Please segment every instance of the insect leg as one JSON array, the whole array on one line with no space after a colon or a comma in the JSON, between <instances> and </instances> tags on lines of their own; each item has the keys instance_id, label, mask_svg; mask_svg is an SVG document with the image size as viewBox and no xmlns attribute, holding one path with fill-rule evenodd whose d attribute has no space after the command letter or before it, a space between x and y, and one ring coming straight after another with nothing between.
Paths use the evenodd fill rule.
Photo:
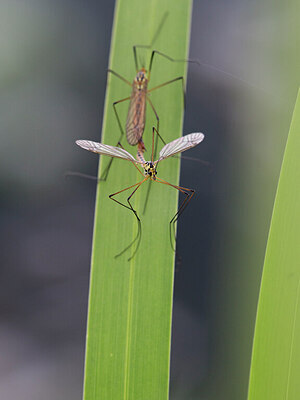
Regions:
<instances>
[{"instance_id":1,"label":"insect leg","mask_svg":"<svg viewBox=\"0 0 300 400\"><path fill-rule=\"evenodd\" d=\"M199 65L199 63L197 60L185 59L175 59L169 56L168 55L157 50L153 50L151 56L148 70L148 74L150 75L155 54L159 55L167 59L172 62L182 62L187 63L185 62L197 64Z\"/></svg>"},{"instance_id":2,"label":"insect leg","mask_svg":"<svg viewBox=\"0 0 300 400\"><path fill-rule=\"evenodd\" d=\"M131 83L125 78L121 76L121 75L114 71L110 69L108 69L107 72L111 73L117 77L121 80L126 83L132 87L132 83Z\"/></svg>"},{"instance_id":3,"label":"insect leg","mask_svg":"<svg viewBox=\"0 0 300 400\"><path fill-rule=\"evenodd\" d=\"M192 157L181 155L177 156L176 155L171 157L175 158L184 159L198 162L211 169L212 169L212 166L210 162L200 159ZM157 134L163 143L165 145L167 144L159 133L159 118L151 100L150 100L149 96L146 97L156 117L157 121ZM182 78L183 79L182 77L178 77L180 78L175 78L175 80L172 80L162 84L147 91L149 92L171 83L172 83ZM183 90L184 96L184 107L185 105L185 98L184 83L182 79ZM156 157L157 147L157 143L156 141L155 148L154 157Z\"/></svg>"},{"instance_id":4,"label":"insect leg","mask_svg":"<svg viewBox=\"0 0 300 400\"><path fill-rule=\"evenodd\" d=\"M154 131L157 135L156 140L158 136L165 145L165 141L164 140L159 133L159 131L154 127L153 126L152 133L152 161L153 163L155 156L156 158L157 143L157 139L156 142L155 150L153 150L154 148Z\"/></svg>"},{"instance_id":5,"label":"insect leg","mask_svg":"<svg viewBox=\"0 0 300 400\"><path fill-rule=\"evenodd\" d=\"M64 177L71 176L75 176L79 177L96 181L99 181L98 177L96 176L91 175L79 172L73 171L67 171L64 173Z\"/></svg>"},{"instance_id":6,"label":"insect leg","mask_svg":"<svg viewBox=\"0 0 300 400\"><path fill-rule=\"evenodd\" d=\"M68 171L64 173L64 177L71 176L75 176L87 179L96 181L98 182L105 179L100 179L96 176L91 175L79 172L73 171ZM134 166L139 172L142 176L144 176L140 169L138 167L135 163L131 161ZM123 150L124 148L120 142L118 142L117 147L121 147Z\"/></svg>"},{"instance_id":7,"label":"insect leg","mask_svg":"<svg viewBox=\"0 0 300 400\"><path fill-rule=\"evenodd\" d=\"M118 124L121 134L117 144L117 146L119 145L124 135L124 130L122 127L122 126L116 107L116 105L120 103L131 99L128 97L126 98L122 99L113 103L113 107ZM111 158L108 163L103 172L102 175L99 180L102 181L106 181L110 169L113 161L113 158Z\"/></svg>"},{"instance_id":8,"label":"insect leg","mask_svg":"<svg viewBox=\"0 0 300 400\"><path fill-rule=\"evenodd\" d=\"M149 46L138 45L134 45L133 48L134 58L136 70L137 73L139 69L138 66L137 53L136 48L139 47L147 47Z\"/></svg>"},{"instance_id":9,"label":"insect leg","mask_svg":"<svg viewBox=\"0 0 300 400\"><path fill-rule=\"evenodd\" d=\"M130 96L120 100L113 103L113 108L116 116L120 131L121 131L121 136L119 142L120 142L124 134L124 130L121 123L120 118L117 111L116 106L118 104L122 102L130 100L131 97Z\"/></svg>"},{"instance_id":10,"label":"insect leg","mask_svg":"<svg viewBox=\"0 0 300 400\"><path fill-rule=\"evenodd\" d=\"M186 196L184 200L178 210L175 214L170 221L170 240L172 249L175 251L175 247L173 246L172 233L173 230L173 234L174 240L176 243L175 232L175 224L178 219L185 209L194 195L195 191L192 189L187 188L171 184L170 183L156 177L156 180L160 183L162 183L172 187L176 189L182 193Z\"/></svg>"},{"instance_id":11,"label":"insect leg","mask_svg":"<svg viewBox=\"0 0 300 400\"><path fill-rule=\"evenodd\" d=\"M136 187L134 191L132 193L127 200L128 203L128 201L132 196L142 183L146 181L150 177L145 177L143 180L135 184L121 190L115 193L109 195L109 198L122 206L132 211L135 215L138 221L140 221L140 220L136 212L133 208L130 202L129 201L129 206L113 198L115 196L121 193L134 187Z\"/></svg>"},{"instance_id":12,"label":"insect leg","mask_svg":"<svg viewBox=\"0 0 300 400\"><path fill-rule=\"evenodd\" d=\"M136 164L132 161L131 161L134 166L143 177L144 175L143 174ZM117 146L123 148L121 149L125 150L123 146L119 141L117 145Z\"/></svg>"},{"instance_id":13,"label":"insect leg","mask_svg":"<svg viewBox=\"0 0 300 400\"><path fill-rule=\"evenodd\" d=\"M115 258L120 256L130 248L137 241L138 241L137 245L133 253L129 259L127 260L129 261L133 258L137 251L140 243L141 237L141 224L140 219L136 211L132 206L130 200L137 190L149 177L145 177L142 181L137 183L137 184L132 185L113 194L109 195L109 198L126 208L133 212L137 220L138 226L138 231L136 236L130 244L118 254L115 257ZM134 187L136 187L127 199L127 203L130 205L129 206L113 198L116 195L128 190Z\"/></svg>"},{"instance_id":14,"label":"insect leg","mask_svg":"<svg viewBox=\"0 0 300 400\"><path fill-rule=\"evenodd\" d=\"M200 67L204 67L222 74L227 77L231 79L233 79L240 83L244 84L250 87L268 94L268 91L263 88L244 79L234 74L232 74L222 69L210 64L201 61L197 59L174 59L166 54L156 50L153 50L150 61L149 69L151 71L154 55L155 54L157 54L173 62L185 62L198 65Z\"/></svg>"},{"instance_id":15,"label":"insect leg","mask_svg":"<svg viewBox=\"0 0 300 400\"><path fill-rule=\"evenodd\" d=\"M147 96L146 98L150 105L155 115L157 121L157 125L156 130L157 134L165 146L166 144L166 143L159 133L159 117L153 104L149 97ZM154 156L156 156L156 152L155 150Z\"/></svg>"},{"instance_id":16,"label":"insect leg","mask_svg":"<svg viewBox=\"0 0 300 400\"><path fill-rule=\"evenodd\" d=\"M186 97L184 81L184 77L182 76L175 78L169 81L163 83L155 87L148 90L147 92L149 93L155 90L160 88L177 81L181 80L182 84L183 101L183 105L185 109L186 99Z\"/></svg>"},{"instance_id":17,"label":"insect leg","mask_svg":"<svg viewBox=\"0 0 300 400\"><path fill-rule=\"evenodd\" d=\"M159 35L162 28L169 13L167 12L165 12L160 23L159 24L157 30L154 35L149 45L137 45L133 46L133 50L134 56L135 61L136 71L138 71L138 66L137 57L136 48L143 48L147 49L151 48L154 43Z\"/></svg>"}]
</instances>

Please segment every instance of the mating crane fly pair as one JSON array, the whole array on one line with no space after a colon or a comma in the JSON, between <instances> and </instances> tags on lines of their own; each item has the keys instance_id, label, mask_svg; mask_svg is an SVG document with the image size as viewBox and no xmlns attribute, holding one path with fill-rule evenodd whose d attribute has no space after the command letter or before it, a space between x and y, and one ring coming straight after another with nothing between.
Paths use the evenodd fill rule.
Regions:
<instances>
[{"instance_id":1,"label":"mating crane fly pair","mask_svg":"<svg viewBox=\"0 0 300 400\"><path fill-rule=\"evenodd\" d=\"M150 179L151 180L173 187L186 196L183 202L175 214L170 221L170 239L173 250L175 250L172 241L172 227L182 213L194 194L194 190L172 184L157 177L157 167L159 162L191 148L200 143L205 136L201 133L193 133L175 140L167 144L159 133L159 118L155 108L148 95L155 90L178 81L182 82L183 102L185 97L183 76L179 76L150 89L148 87L150 80L152 67L155 55L159 55L173 62L195 62L190 60L176 60L161 52L156 50L152 50L148 70L143 66L139 69L137 54L137 48L151 48L163 25L167 16L166 12L154 36L150 45L137 45L133 46L133 51L136 70L136 75L132 84L127 79L110 69L108 71L133 88L130 96L113 103L113 108L121 133L117 146L112 146L86 140L76 140L77 145L87 150L103 155L109 155L111 158L99 180L106 180L114 158L120 158L132 162L133 164L143 176L142 180L109 196L110 199L134 213L138 223L138 230L135 238L119 255L123 254L127 250L137 241L137 245L134 252L129 260L134 256L138 248L141 237L141 222L136 210L132 207L131 200L132 197L143 183ZM152 132L152 154L151 161L145 161L144 155L145 147L143 140L143 136L146 119L146 104L149 103L156 119L156 129L154 126ZM123 148L121 141L125 133L116 108L117 104L125 102L129 100L129 105L126 123L126 134L127 142L133 146L137 146L137 158L135 158ZM127 199L127 205L113 197L128 190L134 189ZM160 138L164 145L159 154L158 160L154 161L156 156L158 137ZM146 208L151 186L149 184L144 208L144 213Z\"/></svg>"},{"instance_id":2,"label":"mating crane fly pair","mask_svg":"<svg viewBox=\"0 0 300 400\"><path fill-rule=\"evenodd\" d=\"M132 162L134 165L143 176L142 180L113 194L108 197L117 203L133 212L138 222L138 231L136 236L132 243L123 250L119 255L121 255L137 241L139 241L133 254L129 259L130 260L135 254L139 245L141 237L141 226L140 219L136 211L133 207L130 201L132 197L143 183L150 179L153 181L173 187L186 196L183 202L175 214L170 221L170 232L171 246L172 244L172 236L171 238L172 227L182 213L194 194L194 190L169 183L160 178L157 177L157 167L159 162L198 145L204 138L204 134L200 133L192 133L174 140L163 147L159 154L159 158L155 161L153 160L154 150L154 142L155 128L153 128L152 143L152 156L151 161L145 161L142 146L138 146L137 153L137 158L134 157L128 152L125 149L87 140L77 140L76 144L82 148L98 154L110 156L110 157L123 159ZM134 188L134 189L127 199L127 205L115 199L115 196L123 192ZM138 168L142 166L143 172Z\"/></svg>"}]
</instances>

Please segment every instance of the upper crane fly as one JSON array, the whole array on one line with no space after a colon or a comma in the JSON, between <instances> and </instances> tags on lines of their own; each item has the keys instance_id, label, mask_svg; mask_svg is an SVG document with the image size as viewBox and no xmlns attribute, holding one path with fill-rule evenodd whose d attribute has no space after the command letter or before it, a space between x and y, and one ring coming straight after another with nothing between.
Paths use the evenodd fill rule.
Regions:
<instances>
[{"instance_id":1,"label":"upper crane fly","mask_svg":"<svg viewBox=\"0 0 300 400\"><path fill-rule=\"evenodd\" d=\"M149 94L158 89L175 82L181 81L183 97L183 106L185 102L184 76L179 76L149 89L148 86L150 80L153 63L155 55L159 55L173 62L195 62L192 60L183 60L175 59L157 50L152 50L149 63L148 70L142 62L141 68L139 65L137 51L138 48L150 49L159 34L169 13L165 13L153 38L150 45L133 45L133 51L136 73L132 83L118 73L111 69L108 69L108 72L114 75L131 87L131 95L123 99L113 102L113 108L121 133L117 146L122 146L121 141L126 132L126 137L129 144L133 146L138 145L141 150L145 150L143 139L143 135L146 121L146 107L148 102L156 118L156 131L157 135L165 145L166 143L159 133L159 116L150 98ZM125 132L116 107L116 105L129 100L129 104L125 128ZM112 158L101 176L100 180L106 180L112 163ZM157 142L156 140L154 154L156 154Z\"/></svg>"}]
</instances>

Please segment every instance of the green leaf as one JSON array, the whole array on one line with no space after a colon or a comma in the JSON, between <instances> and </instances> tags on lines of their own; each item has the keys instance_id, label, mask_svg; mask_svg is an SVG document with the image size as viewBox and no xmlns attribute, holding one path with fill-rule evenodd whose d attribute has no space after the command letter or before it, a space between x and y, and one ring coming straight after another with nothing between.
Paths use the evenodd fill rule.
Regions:
<instances>
[{"instance_id":1,"label":"green leaf","mask_svg":"<svg viewBox=\"0 0 300 400\"><path fill-rule=\"evenodd\" d=\"M299 377L300 365L300 262L300 247L299 243L300 231L300 126L300 92L299 92L295 108L284 157L275 202L266 253L258 307L252 358L248 400L296 400L300 398L300 381Z\"/></svg>"},{"instance_id":2,"label":"green leaf","mask_svg":"<svg viewBox=\"0 0 300 400\"><path fill-rule=\"evenodd\" d=\"M108 196L140 181L141 176L131 163L123 160L114 159L107 181L98 184L96 204L91 273L85 373L84 400L117 399L168 399L174 260L174 253L171 248L169 234L169 221L177 210L178 192L171 187L150 181L151 187L149 201L144 216L143 209L149 181L141 186L132 199L133 206L141 218L142 230L141 243L135 256L128 261L134 250L134 246L119 257L115 258L133 239L137 232L137 222L132 212L110 200ZM136 44L150 44L166 12L168 15L152 47L178 60L187 58L191 11L191 1L155 0L141 3L137 0L119 0L116 5L109 67L131 82L136 74L132 46ZM181 83L179 81L151 93L151 99L160 118L160 132L166 143L181 136L183 116L183 96ZM108 79L102 136L102 143L116 145L121 134L112 107L113 102L130 96L131 88L115 76L109 74ZM170 61L158 55L154 60L149 88L177 77L186 75L186 63ZM174 184L179 184L179 159L171 159L159 163L158 176ZM146 158L151 159L152 127L156 120L150 107L148 107L144 140L147 151ZM125 126L128 102L123 102L118 107L123 126ZM151 52L147 49L139 49L139 59L149 60ZM110 158L100 157L100 173L107 167ZM125 138L122 145L135 156L136 148L127 144ZM125 202L132 190L119 195L116 199Z\"/></svg>"}]
</instances>

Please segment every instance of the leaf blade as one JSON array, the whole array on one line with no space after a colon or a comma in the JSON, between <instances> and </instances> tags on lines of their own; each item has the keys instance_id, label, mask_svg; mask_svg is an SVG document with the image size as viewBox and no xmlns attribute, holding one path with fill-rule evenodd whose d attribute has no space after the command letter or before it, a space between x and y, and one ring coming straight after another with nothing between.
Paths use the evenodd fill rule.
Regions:
<instances>
[{"instance_id":1,"label":"leaf blade","mask_svg":"<svg viewBox=\"0 0 300 400\"><path fill-rule=\"evenodd\" d=\"M142 218L142 241L139 251L131 261L127 262L130 253L115 259L115 255L125 248L137 233L136 221L129 211L114 204L108 199L108 195L138 181L140 175L133 166L115 159L107 181L99 184L97 192L91 274L84 393L84 399L168 399L168 393L174 257L169 241L169 221L177 209L178 192L162 185L152 184L147 212ZM113 38L111 47L110 68L131 81L135 72L131 46L138 42L146 44L150 42L165 11L170 13L155 44L160 50L177 58L186 58L191 8L191 1L174 5L170 0L146 2L142 8L137 0L123 1L119 0L116 6ZM181 90L175 85L170 85L158 93L154 92L150 96L161 118L160 131L167 142L180 136L183 116ZM112 102L128 96L128 85L109 75L104 115L102 143L116 145L119 135L119 130L112 108ZM166 60L156 60L150 82L152 86L180 75L185 76L186 65L182 63L171 64ZM179 162L175 158L162 164L159 172L165 178L176 184L179 179ZM134 206L141 215L147 189L145 184L134 195ZM147 149L151 149L151 127L155 120L148 109L144 140ZM120 117L125 126L127 106L120 108ZM100 160L100 176L109 160L104 158ZM134 148L124 144L131 154Z\"/></svg>"},{"instance_id":2,"label":"leaf blade","mask_svg":"<svg viewBox=\"0 0 300 400\"><path fill-rule=\"evenodd\" d=\"M299 161L300 139L299 135L300 127L300 91L299 91L283 161L273 212L269 235L262 280L253 347L248 397L249 400L256 399L297 399L300 392L300 385L297 372L300 367L300 309L299 305L300 281L300 273L299 266L300 252L298 240L300 232L299 228L300 224L300 190L298 184L300 177L300 165Z\"/></svg>"}]
</instances>

